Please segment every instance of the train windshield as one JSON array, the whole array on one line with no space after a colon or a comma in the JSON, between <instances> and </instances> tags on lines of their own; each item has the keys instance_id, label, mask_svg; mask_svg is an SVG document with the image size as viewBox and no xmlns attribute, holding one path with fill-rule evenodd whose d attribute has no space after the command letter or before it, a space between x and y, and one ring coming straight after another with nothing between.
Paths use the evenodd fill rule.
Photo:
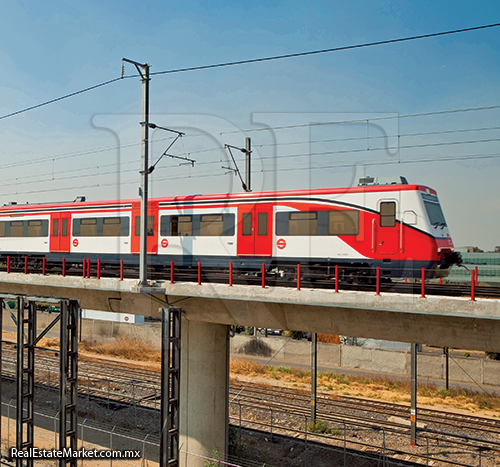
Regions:
<instances>
[{"instance_id":1,"label":"train windshield","mask_svg":"<svg viewBox=\"0 0 500 467\"><path fill-rule=\"evenodd\" d=\"M428 201L424 201L425 206L431 223L434 226L441 226L443 227L447 225L441 208L439 203L430 202Z\"/></svg>"}]
</instances>

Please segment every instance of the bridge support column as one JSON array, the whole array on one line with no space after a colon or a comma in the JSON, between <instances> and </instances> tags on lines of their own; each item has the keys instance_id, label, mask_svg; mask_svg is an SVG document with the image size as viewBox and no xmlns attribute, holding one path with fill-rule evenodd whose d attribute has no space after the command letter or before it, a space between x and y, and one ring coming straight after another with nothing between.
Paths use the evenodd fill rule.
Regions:
<instances>
[{"instance_id":1,"label":"bridge support column","mask_svg":"<svg viewBox=\"0 0 500 467\"><path fill-rule=\"evenodd\" d=\"M181 327L181 374L180 397L180 438L179 442L181 467L201 467L205 465L203 458L195 456L217 457L222 461L227 451L228 442L229 370L229 326L202 322L191 322L183 319Z\"/></svg>"}]
</instances>

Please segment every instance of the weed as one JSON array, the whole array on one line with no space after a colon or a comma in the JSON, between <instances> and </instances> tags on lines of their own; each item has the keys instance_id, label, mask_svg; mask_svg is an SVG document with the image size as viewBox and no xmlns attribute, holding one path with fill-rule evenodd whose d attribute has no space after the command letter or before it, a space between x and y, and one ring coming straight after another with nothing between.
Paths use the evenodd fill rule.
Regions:
<instances>
[{"instance_id":1,"label":"weed","mask_svg":"<svg viewBox=\"0 0 500 467\"><path fill-rule=\"evenodd\" d=\"M307 428L308 432L320 434L329 434L335 436L342 436L342 431L338 429L329 429L328 426L328 422L323 420L318 419L313 423L309 423Z\"/></svg>"},{"instance_id":2,"label":"weed","mask_svg":"<svg viewBox=\"0 0 500 467\"><path fill-rule=\"evenodd\" d=\"M436 396L438 396L444 398L450 397L450 391L448 389L444 389L444 388L437 391L436 392Z\"/></svg>"},{"instance_id":3,"label":"weed","mask_svg":"<svg viewBox=\"0 0 500 467\"><path fill-rule=\"evenodd\" d=\"M351 382L351 380L349 376L347 375L338 374L334 374L333 377L339 385L340 384L349 385Z\"/></svg>"},{"instance_id":4,"label":"weed","mask_svg":"<svg viewBox=\"0 0 500 467\"><path fill-rule=\"evenodd\" d=\"M212 453L212 459L214 460L205 460L204 463L204 467L216 467L220 466L220 462L217 448L213 448Z\"/></svg>"},{"instance_id":5,"label":"weed","mask_svg":"<svg viewBox=\"0 0 500 467\"><path fill-rule=\"evenodd\" d=\"M283 366L280 366L275 370L281 373L284 373L291 374L292 372L291 368Z\"/></svg>"}]
</instances>

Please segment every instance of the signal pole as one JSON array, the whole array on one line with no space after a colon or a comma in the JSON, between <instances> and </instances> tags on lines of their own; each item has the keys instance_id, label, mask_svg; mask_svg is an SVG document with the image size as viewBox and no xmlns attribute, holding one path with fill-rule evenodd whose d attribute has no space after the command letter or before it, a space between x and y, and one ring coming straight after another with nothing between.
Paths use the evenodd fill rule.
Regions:
<instances>
[{"instance_id":1,"label":"signal pole","mask_svg":"<svg viewBox=\"0 0 500 467\"><path fill-rule=\"evenodd\" d=\"M123 58L123 61L134 65L141 76L142 86L142 120L140 123L142 127L142 141L141 164L141 185L139 194L141 199L140 212L140 253L139 276L139 281L138 285L144 287L149 286L147 275L147 244L148 222L148 196L149 140L148 129L149 131L149 83L150 79L149 75L150 65L145 63L143 64Z\"/></svg>"},{"instance_id":2,"label":"signal pole","mask_svg":"<svg viewBox=\"0 0 500 467\"><path fill-rule=\"evenodd\" d=\"M247 191L251 191L251 140L248 136L246 139L245 149L246 161L245 179L247 190Z\"/></svg>"}]
</instances>

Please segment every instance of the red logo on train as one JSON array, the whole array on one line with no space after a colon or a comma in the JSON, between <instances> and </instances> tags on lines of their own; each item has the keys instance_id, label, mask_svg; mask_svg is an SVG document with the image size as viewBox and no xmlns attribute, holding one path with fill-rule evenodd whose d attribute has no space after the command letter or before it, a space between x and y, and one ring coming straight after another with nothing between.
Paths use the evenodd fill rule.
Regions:
<instances>
[{"instance_id":1,"label":"red logo on train","mask_svg":"<svg viewBox=\"0 0 500 467\"><path fill-rule=\"evenodd\" d=\"M286 247L286 243L285 239L281 238L277 240L277 245L278 249L282 250Z\"/></svg>"},{"instance_id":2,"label":"red logo on train","mask_svg":"<svg viewBox=\"0 0 500 467\"><path fill-rule=\"evenodd\" d=\"M169 243L167 239L162 239L161 244L161 245L163 248L167 248Z\"/></svg>"},{"instance_id":3,"label":"red logo on train","mask_svg":"<svg viewBox=\"0 0 500 467\"><path fill-rule=\"evenodd\" d=\"M80 244L79 243L78 239L75 238L73 241L73 246L76 247Z\"/></svg>"}]
</instances>

